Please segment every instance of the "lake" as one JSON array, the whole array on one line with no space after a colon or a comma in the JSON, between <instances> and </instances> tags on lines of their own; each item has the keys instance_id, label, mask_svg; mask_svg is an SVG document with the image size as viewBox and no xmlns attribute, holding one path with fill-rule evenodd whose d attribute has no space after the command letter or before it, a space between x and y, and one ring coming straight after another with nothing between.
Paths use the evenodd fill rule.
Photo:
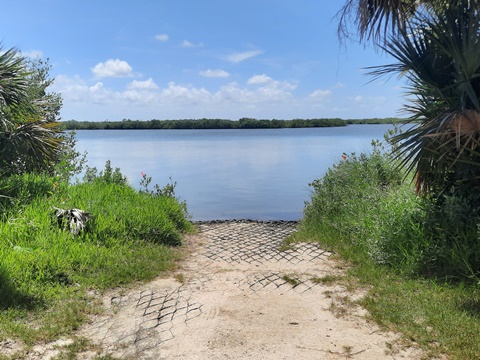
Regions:
<instances>
[{"instance_id":1,"label":"lake","mask_svg":"<svg viewBox=\"0 0 480 360\"><path fill-rule=\"evenodd\" d=\"M170 182L169 178L178 183L175 192L181 201L186 201L192 220L239 219L270 220L297 220L302 217L305 201L309 200L311 192L308 184L324 175L328 168L340 160L343 152L370 152L372 139L383 139L383 135L393 125L349 125L345 127L325 128L212 130L77 130L77 150L81 152L87 151L88 166L103 169L106 161L110 159L112 167L119 167L134 187L139 188L142 172L152 177L152 185L158 183L161 187Z\"/></svg>"}]
</instances>

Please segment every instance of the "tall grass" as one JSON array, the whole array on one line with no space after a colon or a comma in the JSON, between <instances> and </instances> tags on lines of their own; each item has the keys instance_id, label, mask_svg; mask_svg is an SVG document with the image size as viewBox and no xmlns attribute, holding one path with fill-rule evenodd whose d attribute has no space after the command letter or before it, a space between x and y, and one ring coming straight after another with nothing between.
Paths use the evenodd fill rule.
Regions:
<instances>
[{"instance_id":1,"label":"tall grass","mask_svg":"<svg viewBox=\"0 0 480 360\"><path fill-rule=\"evenodd\" d=\"M411 179L401 172L387 150L378 142L374 142L372 152L368 154L346 154L328 171L324 177L313 182L311 200L306 204L304 216L299 231L289 241L314 240L337 253L354 265L349 273L361 287L366 285L371 290L362 302L378 322L390 328L404 332L408 338L426 349L427 356L437 356L442 353L458 359L480 358L480 294L478 287L480 276L480 211L474 198L467 198L453 194L443 194L436 198L421 198L416 196Z\"/></svg>"},{"instance_id":2,"label":"tall grass","mask_svg":"<svg viewBox=\"0 0 480 360\"><path fill-rule=\"evenodd\" d=\"M0 185L2 190L0 232L0 337L19 337L28 344L41 339L51 339L76 327L83 319L86 313L94 311L86 294L88 289L102 290L139 280L147 280L174 266L177 258L175 247L181 245L183 233L193 230L185 205L172 196L162 196L136 191L129 185L119 171L112 171L108 162L106 168L99 175L92 171L87 182L70 185L54 177L28 174L2 179ZM60 227L54 214L54 207L67 209L76 208L89 212L92 216L84 231L75 237L68 229ZM36 326L30 326L27 319L36 318ZM52 322L52 317L58 319Z\"/></svg>"},{"instance_id":3,"label":"tall grass","mask_svg":"<svg viewBox=\"0 0 480 360\"><path fill-rule=\"evenodd\" d=\"M302 225L305 230L329 245L338 249L344 246L350 250L355 249L353 256L367 257L372 261L392 267L401 272L412 275L424 275L437 278L461 281L472 280L477 282L480 278L480 209L476 201L458 195L444 194L436 198L424 198L416 196L411 180L396 166L395 162L379 143L373 143L373 151L369 154L344 154L342 160L333 166L322 179L315 180L311 185L313 189L311 201L307 204Z\"/></svg>"}]
</instances>

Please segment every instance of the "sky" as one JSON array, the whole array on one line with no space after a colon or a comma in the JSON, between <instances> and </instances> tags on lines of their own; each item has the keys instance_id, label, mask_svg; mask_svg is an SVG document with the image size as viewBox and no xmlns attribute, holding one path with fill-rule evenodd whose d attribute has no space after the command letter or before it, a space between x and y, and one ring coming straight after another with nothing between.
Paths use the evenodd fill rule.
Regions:
<instances>
[{"instance_id":1,"label":"sky","mask_svg":"<svg viewBox=\"0 0 480 360\"><path fill-rule=\"evenodd\" d=\"M340 45L336 32L338 20L335 16L345 1L311 0L75 0L15 0L3 4L0 41L4 50L15 46L24 56L46 58L52 67L50 74L55 80L49 90L61 94L63 99L62 120L99 121L218 118L235 120L245 117L261 119L330 118L348 119L398 117L403 103L403 82L394 77L374 80L368 76L366 68L395 62L390 58L369 46L360 45L352 41Z\"/></svg>"}]
</instances>

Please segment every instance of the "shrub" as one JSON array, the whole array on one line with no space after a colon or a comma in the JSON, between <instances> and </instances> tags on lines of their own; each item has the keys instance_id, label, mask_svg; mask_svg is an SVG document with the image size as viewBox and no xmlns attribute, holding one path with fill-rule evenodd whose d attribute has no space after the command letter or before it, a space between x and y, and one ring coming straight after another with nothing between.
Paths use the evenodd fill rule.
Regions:
<instances>
[{"instance_id":1,"label":"shrub","mask_svg":"<svg viewBox=\"0 0 480 360\"><path fill-rule=\"evenodd\" d=\"M416 196L412 181L399 171L389 154L376 144L371 154L351 155L344 155L342 160L329 169L324 177L312 183L313 191L311 201L306 204L305 215L302 224L303 232L337 250L346 252L346 256L353 260L362 258L392 267L401 272L415 276L420 275L439 278L460 280L471 279L477 280L480 276L480 207L476 198L470 198L459 192L444 194L436 198Z\"/></svg>"},{"instance_id":2,"label":"shrub","mask_svg":"<svg viewBox=\"0 0 480 360\"><path fill-rule=\"evenodd\" d=\"M328 170L323 178L313 181L310 185L313 189L311 202L306 204L304 223L311 227L319 227L340 241L351 241L362 247L366 238L378 228L380 212L381 199L388 195L391 190L399 186L402 180L401 175L387 157L382 152L380 143L374 143L374 150L370 155L364 154L344 154L341 161Z\"/></svg>"},{"instance_id":3,"label":"shrub","mask_svg":"<svg viewBox=\"0 0 480 360\"><path fill-rule=\"evenodd\" d=\"M92 171L88 182L70 185L58 177L28 174L16 175L1 179L0 185L8 196L1 199L5 210L0 221L0 296L0 308L35 307L53 299L74 284L103 288L138 279L148 279L172 265L175 254L166 246L177 246L181 244L182 234L194 228L188 219L185 203L181 203L174 197L138 192L129 186L118 168L113 171L108 161L104 170L98 174ZM65 209L78 208L93 214L93 220L87 222L87 228L76 237L68 231L59 227L54 212L55 207Z\"/></svg>"}]
</instances>

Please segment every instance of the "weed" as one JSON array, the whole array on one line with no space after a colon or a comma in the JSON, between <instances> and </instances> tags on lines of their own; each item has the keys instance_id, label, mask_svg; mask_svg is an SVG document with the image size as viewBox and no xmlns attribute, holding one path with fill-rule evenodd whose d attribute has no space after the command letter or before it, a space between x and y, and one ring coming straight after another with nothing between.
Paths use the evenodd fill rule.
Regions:
<instances>
[{"instance_id":1,"label":"weed","mask_svg":"<svg viewBox=\"0 0 480 360\"><path fill-rule=\"evenodd\" d=\"M329 285L337 282L343 278L342 276L332 275L326 275L322 277L316 277L316 276L310 279L313 283L318 284L322 284Z\"/></svg>"},{"instance_id":2,"label":"weed","mask_svg":"<svg viewBox=\"0 0 480 360\"><path fill-rule=\"evenodd\" d=\"M436 199L416 197L410 178L400 172L388 153L382 153L376 144L372 154L347 155L330 169L324 177L312 183L313 192L310 202L306 204L305 215L297 232L290 237L289 242L314 240L320 242L322 247L330 249L350 263L347 269L345 281L353 291L355 287L369 290L360 302L369 312L370 316L380 324L404 333L406 338L421 346L425 350L426 356L437 357L445 355L453 359L480 358L480 297L478 289L480 275L480 206L474 198L456 193L446 193ZM342 314L352 305L335 299L331 307L335 314ZM333 278L315 279L311 281L333 281ZM333 299L333 294L326 291L325 296Z\"/></svg>"},{"instance_id":3,"label":"weed","mask_svg":"<svg viewBox=\"0 0 480 360\"><path fill-rule=\"evenodd\" d=\"M138 192L128 185L125 178L118 169L113 170L108 161L104 170L97 174L96 170L88 169L85 183L67 184L64 179L42 175L23 174L0 179L0 186L7 197L1 197L0 243L0 338L19 339L28 346L38 341L46 342L54 340L79 328L88 316L100 312L102 306L87 295L91 289L100 291L135 281L152 279L162 271L174 268L179 252L171 246L181 245L183 233L192 231L193 226L188 220L185 204L170 196L154 195ZM53 208L78 208L89 212L92 216L85 229L76 236L59 226ZM76 349L65 352L65 358L69 358Z\"/></svg>"},{"instance_id":4,"label":"weed","mask_svg":"<svg viewBox=\"0 0 480 360\"><path fill-rule=\"evenodd\" d=\"M179 283L184 284L186 281L186 279L184 275L185 274L177 273L174 277Z\"/></svg>"},{"instance_id":5,"label":"weed","mask_svg":"<svg viewBox=\"0 0 480 360\"><path fill-rule=\"evenodd\" d=\"M283 280L293 286L294 288L300 284L300 281L291 275L286 275L288 274L281 276L282 280Z\"/></svg>"}]
</instances>

